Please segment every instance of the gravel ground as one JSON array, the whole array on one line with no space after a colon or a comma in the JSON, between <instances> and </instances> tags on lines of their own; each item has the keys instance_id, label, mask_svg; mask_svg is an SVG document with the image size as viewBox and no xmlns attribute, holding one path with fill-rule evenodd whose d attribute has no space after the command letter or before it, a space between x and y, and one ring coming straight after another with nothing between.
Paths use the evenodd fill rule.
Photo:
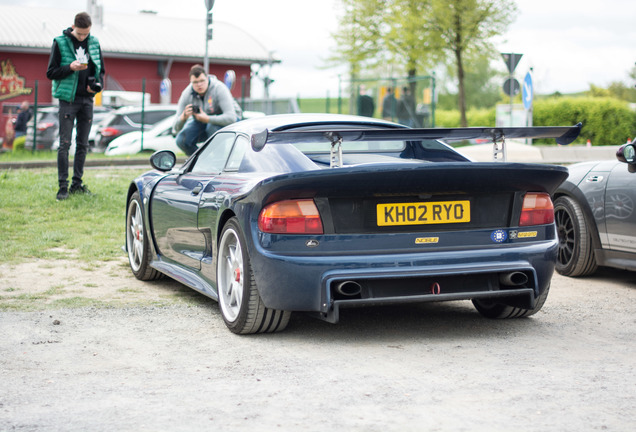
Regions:
<instances>
[{"instance_id":1,"label":"gravel ground","mask_svg":"<svg viewBox=\"0 0 636 432\"><path fill-rule=\"evenodd\" d=\"M190 431L194 430L377 431L596 431L632 431L636 422L636 273L603 270L593 278L573 279L555 276L549 299L541 312L529 319L494 321L480 317L468 302L455 302L343 310L340 324L333 325L296 313L285 332L273 335L235 336L225 328L216 303L190 291L175 282L145 283L135 280L120 260L94 269L80 269L75 262L40 262L0 266L0 431ZM77 307L59 308L69 302Z\"/></svg>"}]
</instances>

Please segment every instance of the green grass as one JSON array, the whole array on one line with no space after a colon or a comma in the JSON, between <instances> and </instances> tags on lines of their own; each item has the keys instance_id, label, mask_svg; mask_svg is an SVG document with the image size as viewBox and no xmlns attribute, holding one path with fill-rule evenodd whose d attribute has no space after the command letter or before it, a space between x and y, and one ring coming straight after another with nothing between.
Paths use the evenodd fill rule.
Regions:
<instances>
[{"instance_id":1,"label":"green grass","mask_svg":"<svg viewBox=\"0 0 636 432\"><path fill-rule=\"evenodd\" d=\"M0 219L2 226L0 233L0 262L19 262L32 259L61 259L68 258L86 262L98 260L109 260L122 254L121 247L124 243L126 194L130 181L147 169L131 168L85 169L84 182L95 196L71 195L66 201L56 201L57 186L57 170L53 168L40 169L0 170Z\"/></svg>"},{"instance_id":2,"label":"green grass","mask_svg":"<svg viewBox=\"0 0 636 432\"><path fill-rule=\"evenodd\" d=\"M71 195L66 201L56 201L57 185L57 168L38 169L0 169L0 220L2 224L0 231L0 262L6 264L25 262L37 259L48 259L39 265L45 268L55 266L56 259L69 259L78 262L80 268L89 271L101 262L126 256L121 249L125 241L125 221L126 195L130 182L148 168L86 168L83 180L95 195ZM162 307L175 304L198 305L209 304L209 299L184 286L169 287L159 300L145 300L139 296L140 290L132 288L124 288L117 290L121 297L115 296L107 300L94 299L81 295L84 291L79 287L74 287L72 282L60 281L44 291L35 293L25 293L8 283L0 289L0 311L28 311L65 308L103 308L141 306ZM83 288L99 287L98 281L84 283ZM69 294L75 296L57 298Z\"/></svg>"},{"instance_id":3,"label":"green grass","mask_svg":"<svg viewBox=\"0 0 636 432\"><path fill-rule=\"evenodd\" d=\"M328 98L303 99L299 100L299 107L302 113L336 113L349 114L349 102L347 97L339 101L337 96Z\"/></svg>"}]
</instances>

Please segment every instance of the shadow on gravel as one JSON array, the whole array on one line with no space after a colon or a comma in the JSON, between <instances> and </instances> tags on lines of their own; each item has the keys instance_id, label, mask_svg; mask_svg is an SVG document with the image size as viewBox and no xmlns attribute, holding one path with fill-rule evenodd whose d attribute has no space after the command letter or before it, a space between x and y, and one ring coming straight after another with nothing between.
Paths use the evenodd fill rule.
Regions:
<instances>
[{"instance_id":1,"label":"shadow on gravel","mask_svg":"<svg viewBox=\"0 0 636 432\"><path fill-rule=\"evenodd\" d=\"M517 335L540 331L541 323L541 314L529 318L502 320L493 320L482 317L467 300L458 302L429 303L406 305L376 306L370 307L341 309L339 324L331 324L301 313L293 314L288 327L284 332L275 335L275 337L294 338L314 338L353 339L357 341L387 339L394 341L415 339L428 340L460 340L484 337L508 337L513 333Z\"/></svg>"},{"instance_id":2,"label":"shadow on gravel","mask_svg":"<svg viewBox=\"0 0 636 432\"><path fill-rule=\"evenodd\" d=\"M599 267L597 271L593 275L582 278L583 279L589 279L595 281L603 281L615 283L623 283L627 286L632 288L636 288L636 272L605 267Z\"/></svg>"}]
</instances>

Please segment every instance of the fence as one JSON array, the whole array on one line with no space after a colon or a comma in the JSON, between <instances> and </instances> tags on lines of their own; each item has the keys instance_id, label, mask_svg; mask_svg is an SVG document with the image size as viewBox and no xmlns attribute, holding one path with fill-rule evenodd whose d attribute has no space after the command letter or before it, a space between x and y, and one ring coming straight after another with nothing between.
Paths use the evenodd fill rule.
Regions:
<instances>
[{"instance_id":1,"label":"fence","mask_svg":"<svg viewBox=\"0 0 636 432\"><path fill-rule=\"evenodd\" d=\"M356 103L349 103L348 109L350 114L373 116L378 115L385 119L398 122L413 127L435 127L435 109L436 99L435 76L415 76L413 77L393 78L341 80L339 85L338 106L338 112L342 114L343 86L348 90L347 98L352 101Z\"/></svg>"}]
</instances>

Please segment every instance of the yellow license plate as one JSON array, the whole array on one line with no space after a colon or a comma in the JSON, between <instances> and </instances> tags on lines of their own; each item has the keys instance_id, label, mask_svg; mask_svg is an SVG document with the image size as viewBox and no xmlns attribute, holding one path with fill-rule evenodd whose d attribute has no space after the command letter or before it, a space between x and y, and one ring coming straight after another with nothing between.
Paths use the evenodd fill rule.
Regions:
<instances>
[{"instance_id":1,"label":"yellow license plate","mask_svg":"<svg viewBox=\"0 0 636 432\"><path fill-rule=\"evenodd\" d=\"M383 226L414 225L435 224L456 223L465 223L470 222L470 201L466 200L459 201L448 201L403 203L378 204L376 209L377 213L377 226Z\"/></svg>"}]
</instances>

